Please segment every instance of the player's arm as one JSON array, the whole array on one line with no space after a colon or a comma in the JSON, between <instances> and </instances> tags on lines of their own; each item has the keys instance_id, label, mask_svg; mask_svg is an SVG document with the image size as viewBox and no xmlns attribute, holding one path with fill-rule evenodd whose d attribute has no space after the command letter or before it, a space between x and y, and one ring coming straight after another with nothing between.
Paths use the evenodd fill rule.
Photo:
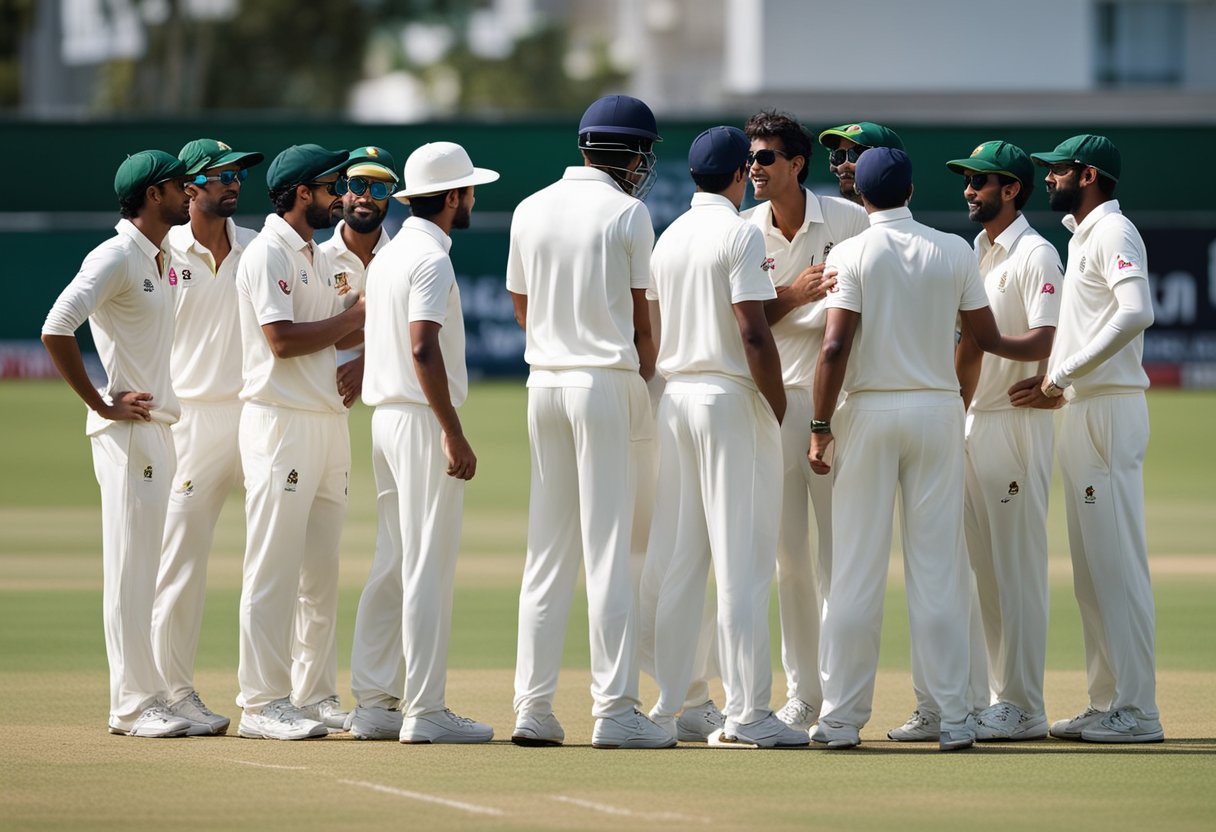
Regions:
<instances>
[{"instance_id":1,"label":"player's arm","mask_svg":"<svg viewBox=\"0 0 1216 832\"><path fill-rule=\"evenodd\" d=\"M962 332L956 347L955 361L956 371L959 380L961 393L965 410L969 407L974 395L982 368L983 353L968 332Z\"/></svg>"},{"instance_id":2,"label":"player's arm","mask_svg":"<svg viewBox=\"0 0 1216 832\"><path fill-rule=\"evenodd\" d=\"M786 400L779 355L764 313L763 301L741 301L731 305L739 328L750 372L760 392L768 402L779 423L784 419Z\"/></svg>"},{"instance_id":3,"label":"player's arm","mask_svg":"<svg viewBox=\"0 0 1216 832\"><path fill-rule=\"evenodd\" d=\"M640 364L640 373L643 379L648 381L654 376L657 357L657 343L652 333L650 305L646 298L646 290L634 288L631 292L633 307L633 319L635 332L634 341L638 353Z\"/></svg>"},{"instance_id":4,"label":"player's arm","mask_svg":"<svg viewBox=\"0 0 1216 832\"><path fill-rule=\"evenodd\" d=\"M526 331L526 327L528 300L527 295L514 292L510 292L514 311L515 319L520 328Z\"/></svg>"},{"instance_id":5,"label":"player's arm","mask_svg":"<svg viewBox=\"0 0 1216 832\"><path fill-rule=\"evenodd\" d=\"M131 391L115 392L113 396L113 404L108 404L93 386L87 374L77 340L74 335L42 334L42 341L59 373L89 408L104 418L114 421L129 420L151 421L148 403L154 398L150 392Z\"/></svg>"},{"instance_id":6,"label":"player's arm","mask_svg":"<svg viewBox=\"0 0 1216 832\"><path fill-rule=\"evenodd\" d=\"M423 392L443 432L443 447L449 463L447 474L458 479L471 480L476 472L476 457L464 434L458 414L451 401L446 368L439 341L440 324L429 320L416 320L409 323L409 328L414 366Z\"/></svg>"},{"instance_id":7,"label":"player's arm","mask_svg":"<svg viewBox=\"0 0 1216 832\"><path fill-rule=\"evenodd\" d=\"M807 266L790 285L775 287L777 298L765 302L765 316L771 326L799 307L823 299L835 283L835 272L825 273L825 264Z\"/></svg>"},{"instance_id":8,"label":"player's arm","mask_svg":"<svg viewBox=\"0 0 1216 832\"><path fill-rule=\"evenodd\" d=\"M351 407L361 393L362 380L364 375L365 355L361 354L339 366L337 370L337 387L346 407Z\"/></svg>"},{"instance_id":9,"label":"player's arm","mask_svg":"<svg viewBox=\"0 0 1216 832\"><path fill-rule=\"evenodd\" d=\"M1059 388L1067 387L1076 379L1084 377L1110 359L1153 323L1154 315L1148 280L1134 276L1114 284L1113 293L1118 306L1115 312L1090 343L1074 354L1065 358L1051 380Z\"/></svg>"},{"instance_id":10,"label":"player's arm","mask_svg":"<svg viewBox=\"0 0 1216 832\"><path fill-rule=\"evenodd\" d=\"M826 431L819 432L812 430L808 456L812 469L818 474L828 474L832 467L824 458L829 445L835 440L830 430L830 420L839 399L851 350L861 318L860 313L846 308L828 308L824 340L817 363L813 386L814 412L812 417L815 423L827 423Z\"/></svg>"},{"instance_id":11,"label":"player's arm","mask_svg":"<svg viewBox=\"0 0 1216 832\"><path fill-rule=\"evenodd\" d=\"M274 355L282 359L297 357L314 353L331 346L344 349L362 344L365 307L364 299L361 295L350 307L328 319L310 322L278 321L263 324L261 328Z\"/></svg>"}]
</instances>

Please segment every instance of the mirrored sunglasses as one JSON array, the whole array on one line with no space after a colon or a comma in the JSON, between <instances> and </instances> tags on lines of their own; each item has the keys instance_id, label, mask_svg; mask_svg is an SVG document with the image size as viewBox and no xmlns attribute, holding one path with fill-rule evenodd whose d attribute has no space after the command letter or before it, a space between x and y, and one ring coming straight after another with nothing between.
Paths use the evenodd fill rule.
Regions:
<instances>
[{"instance_id":1,"label":"mirrored sunglasses","mask_svg":"<svg viewBox=\"0 0 1216 832\"><path fill-rule=\"evenodd\" d=\"M216 175L208 176L201 173L193 177L190 181L192 185L205 186L208 182L217 181L226 186L230 185L237 181L244 182L248 176L248 170L243 168L236 170L225 170Z\"/></svg>"}]
</instances>

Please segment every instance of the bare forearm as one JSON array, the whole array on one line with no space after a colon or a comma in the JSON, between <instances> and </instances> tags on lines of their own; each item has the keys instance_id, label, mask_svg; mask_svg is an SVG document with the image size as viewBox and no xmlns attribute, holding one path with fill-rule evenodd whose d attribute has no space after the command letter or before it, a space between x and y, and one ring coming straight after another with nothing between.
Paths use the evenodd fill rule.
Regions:
<instances>
[{"instance_id":1,"label":"bare forearm","mask_svg":"<svg viewBox=\"0 0 1216 832\"><path fill-rule=\"evenodd\" d=\"M814 406L813 419L820 421L830 421L840 395L847 364L847 353L838 352L828 355L821 353L815 376L813 388Z\"/></svg>"},{"instance_id":2,"label":"bare forearm","mask_svg":"<svg viewBox=\"0 0 1216 832\"><path fill-rule=\"evenodd\" d=\"M982 367L983 353L968 334L964 333L961 338L956 350L955 362L964 408L968 408L973 398L978 382Z\"/></svg>"},{"instance_id":3,"label":"bare forearm","mask_svg":"<svg viewBox=\"0 0 1216 832\"><path fill-rule=\"evenodd\" d=\"M764 302L764 311L767 322L771 325L781 320L791 312L803 304L799 300L798 293L788 286L776 287L777 297Z\"/></svg>"},{"instance_id":4,"label":"bare forearm","mask_svg":"<svg viewBox=\"0 0 1216 832\"><path fill-rule=\"evenodd\" d=\"M432 348L414 347L414 365L424 394L444 433L449 436L463 436L463 429L456 409L452 406L445 363L441 352L437 345Z\"/></svg>"},{"instance_id":5,"label":"bare forearm","mask_svg":"<svg viewBox=\"0 0 1216 832\"><path fill-rule=\"evenodd\" d=\"M743 341L750 372L759 391L767 400L780 421L784 416L786 400L779 355L770 333L767 338L758 338Z\"/></svg>"},{"instance_id":6,"label":"bare forearm","mask_svg":"<svg viewBox=\"0 0 1216 832\"><path fill-rule=\"evenodd\" d=\"M990 351L1000 357L1016 361L1027 362L1035 362L1045 359L1050 355L1054 336L1054 327L1035 328L1021 335L1003 335Z\"/></svg>"},{"instance_id":7,"label":"bare forearm","mask_svg":"<svg viewBox=\"0 0 1216 832\"><path fill-rule=\"evenodd\" d=\"M87 373L76 337L72 335L56 335L44 334L41 339L56 368L64 379L91 410L98 411L105 406L105 401L94 387Z\"/></svg>"},{"instance_id":8,"label":"bare forearm","mask_svg":"<svg viewBox=\"0 0 1216 832\"><path fill-rule=\"evenodd\" d=\"M273 353L279 358L290 358L308 355L338 344L362 329L362 318L347 310L331 318L312 322L275 322L262 326ZM360 343L362 338L360 333L359 338L353 345Z\"/></svg>"}]
</instances>

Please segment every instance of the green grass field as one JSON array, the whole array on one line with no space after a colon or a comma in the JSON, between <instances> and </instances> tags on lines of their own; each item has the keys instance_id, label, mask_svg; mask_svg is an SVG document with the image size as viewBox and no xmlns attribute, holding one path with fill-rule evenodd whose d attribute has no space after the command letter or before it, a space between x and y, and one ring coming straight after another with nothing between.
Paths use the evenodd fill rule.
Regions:
<instances>
[{"instance_id":1,"label":"green grass field","mask_svg":"<svg viewBox=\"0 0 1216 832\"><path fill-rule=\"evenodd\" d=\"M343 735L308 743L252 742L231 737L151 741L112 736L105 731L109 688L101 628L100 516L81 404L62 382L1 383L0 487L0 829L219 829L492 828L496 829L759 828L936 829L980 824L989 829L1211 829L1216 823L1216 713L1209 704L1216 681L1216 519L1209 481L1216 394L1156 392L1149 397L1153 431L1146 472L1149 538L1158 610L1159 699L1168 742L1157 746L1104 748L1051 741L986 746L964 754L940 755L932 745L896 745L884 737L911 710L906 607L897 565L888 593L875 713L857 752L793 751L737 753L687 746L669 751L594 751L589 747L591 727L585 603L575 602L557 705L570 745L554 750L520 749L509 744L517 596L524 552L528 471L523 389L520 384L475 384L463 417L480 465L468 491L453 623L448 698L453 709L491 723L502 740L483 747L435 747L357 742ZM197 686L212 707L236 719L237 607L243 537L241 502L235 495L225 509L210 566L207 612L198 663ZM1069 716L1085 704L1080 623L1072 593L1062 506L1057 496L1050 519L1053 586L1047 688L1049 717ZM345 692L355 605L370 564L375 528L368 409L359 406L351 417L354 464L341 572L341 686ZM774 637L775 705L784 700ZM651 705L655 687L643 679L643 700Z\"/></svg>"}]
</instances>

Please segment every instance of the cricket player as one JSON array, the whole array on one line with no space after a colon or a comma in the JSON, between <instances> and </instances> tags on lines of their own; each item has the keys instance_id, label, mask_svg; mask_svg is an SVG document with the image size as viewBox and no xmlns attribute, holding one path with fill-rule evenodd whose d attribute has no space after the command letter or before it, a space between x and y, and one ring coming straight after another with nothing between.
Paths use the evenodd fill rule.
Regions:
<instances>
[{"instance_id":1,"label":"cricket player","mask_svg":"<svg viewBox=\"0 0 1216 832\"><path fill-rule=\"evenodd\" d=\"M89 409L86 431L91 443L102 508L103 623L110 674L110 733L142 737L184 736L195 724L170 710L166 700L171 696L156 665L151 635L152 614L169 493L176 462L170 426L180 417L180 406L171 382L170 357L174 336L173 289L166 275L164 241L170 228L189 221L189 200L185 189L186 167L179 159L156 149L131 154L118 168L113 182L121 213L116 235L91 251L51 309L42 329L42 340L56 368ZM75 332L88 319L107 381L102 391L94 388L86 372Z\"/></svg>"},{"instance_id":2,"label":"cricket player","mask_svg":"<svg viewBox=\"0 0 1216 832\"><path fill-rule=\"evenodd\" d=\"M961 338L955 358L965 403L969 403L966 430L965 538L977 586L988 674L996 701L977 715L975 727L977 740L1028 740L1046 737L1048 729L1043 700L1049 606L1047 516L1051 473L1053 433L1052 414L1046 410L1013 408L1007 391L1016 382L1034 373L1051 352L1063 289L1063 267L1056 249L1032 228L1021 211L1034 188L1034 166L1022 149L1002 140L980 143L968 158L947 162L948 169L962 175L969 219L983 226L973 242L990 307L1006 339L1024 352L1025 361L983 355L971 337Z\"/></svg>"},{"instance_id":3,"label":"cricket player","mask_svg":"<svg viewBox=\"0 0 1216 832\"><path fill-rule=\"evenodd\" d=\"M765 303L765 313L780 355L787 407L781 427L783 470L782 506L776 566L787 702L776 714L784 723L806 731L813 725L823 699L818 670L819 619L829 583L831 564L831 480L812 475L807 458L807 430L813 410L812 384L826 320L825 298L832 281L824 272L824 260L836 243L860 233L870 224L863 208L843 198L817 196L805 186L814 140L812 135L788 114L766 111L754 115L743 128L751 143L748 172L759 205L741 214L761 230L765 247L764 269L776 288L777 297ZM812 549L808 496L815 516L816 543Z\"/></svg>"},{"instance_id":4,"label":"cricket player","mask_svg":"<svg viewBox=\"0 0 1216 832\"><path fill-rule=\"evenodd\" d=\"M1046 183L1050 208L1067 213L1063 223L1071 233L1059 326L1046 374L1021 381L1011 390L1011 402L1018 407L1053 407L1065 400L1057 444L1065 494L1075 591L1083 623L1090 701L1086 709L1073 718L1054 722L1049 732L1057 738L1109 743L1161 742L1165 738L1155 697L1155 610L1148 566L1144 517L1143 462L1150 432L1144 391L1149 381L1142 367L1143 331L1154 322L1144 242L1113 196L1121 171L1121 156L1115 145L1104 136L1080 135L1061 142L1054 151L1032 154L1031 159L1048 168Z\"/></svg>"},{"instance_id":5,"label":"cricket player","mask_svg":"<svg viewBox=\"0 0 1216 832\"><path fill-rule=\"evenodd\" d=\"M815 412L811 428L810 465L817 474L833 473L833 571L823 619L821 658L824 693L823 712L810 738L831 748L854 748L870 716L897 487L902 497L901 516L913 659L941 716L939 746L943 752L972 746L975 734L967 725L969 575L963 543L964 415L954 363L955 319L961 314L964 329L982 349L1004 346L985 295L974 254L963 240L916 223L906 205L912 191L912 165L902 149L869 149L857 163L856 181L872 227L835 247L827 260L838 281L827 299L828 317L814 385ZM849 395L832 418L841 389Z\"/></svg>"},{"instance_id":6,"label":"cricket player","mask_svg":"<svg viewBox=\"0 0 1216 832\"><path fill-rule=\"evenodd\" d=\"M856 162L865 151L874 147L885 147L903 150L904 146L898 134L889 128L872 122L862 121L824 130L819 137L819 142L829 149L829 171L837 178L841 196L858 204L862 204L861 198L855 187Z\"/></svg>"},{"instance_id":7,"label":"cricket player","mask_svg":"<svg viewBox=\"0 0 1216 832\"><path fill-rule=\"evenodd\" d=\"M194 667L204 608L208 560L218 519L228 494L242 483L242 473L237 438L241 407L241 348L235 278L239 256L257 234L232 222L248 170L263 160L263 153L235 151L227 144L211 139L197 139L186 144L178 154L189 177L186 191L190 198L190 222L171 228L167 236L167 280L174 289L175 334L170 364L172 381L181 406L181 417L172 427L178 471L170 494L152 620L152 640L157 666L165 680L171 711L192 721L190 735L218 735L226 733L231 720L208 709L194 687Z\"/></svg>"},{"instance_id":8,"label":"cricket player","mask_svg":"<svg viewBox=\"0 0 1216 832\"><path fill-rule=\"evenodd\" d=\"M567 168L561 180L520 202L512 219L507 279L518 322L525 328L531 465L528 547L520 598L513 743L526 746L561 745L565 734L553 711L563 641L580 558L584 561L588 596L595 748L668 747L676 742L638 710L637 629L630 570L630 544L636 471L630 444L654 434L645 380L653 376L655 356L645 292L650 280L650 254L654 239L649 213L641 200L653 183L657 125L650 107L636 98L614 94L592 102L581 119L577 135L584 166Z\"/></svg>"},{"instance_id":9,"label":"cricket player","mask_svg":"<svg viewBox=\"0 0 1216 832\"><path fill-rule=\"evenodd\" d=\"M363 146L351 151L348 158L348 166L338 180L337 191L342 198L343 219L338 222L331 238L319 246L332 266L335 289L347 306L364 292L366 271L373 257L388 244L391 238L383 224L387 216L390 196L398 180L395 161L387 150L374 146ZM359 396L362 384L365 356L361 349L355 348L358 354L338 365L337 384L345 405L349 408Z\"/></svg>"},{"instance_id":10,"label":"cricket player","mask_svg":"<svg viewBox=\"0 0 1216 832\"><path fill-rule=\"evenodd\" d=\"M652 258L652 296L658 301L664 330L658 364L667 382L658 414L660 461L657 500L647 554L647 569L659 568L662 576L655 619L655 666L660 696L650 716L676 740L676 719L692 676L695 644L700 626L709 567L713 566L717 588L718 628L725 724L709 738L710 745L765 747L808 745L807 732L787 726L770 710L771 684L768 613L780 515L781 455L780 423L786 408L779 355L765 316L764 303L776 294L765 270L764 244L760 230L737 214L747 186L749 139L738 127L714 127L698 135L689 150L689 169L697 188L690 210L674 221L659 240Z\"/></svg>"},{"instance_id":11,"label":"cricket player","mask_svg":"<svg viewBox=\"0 0 1216 832\"><path fill-rule=\"evenodd\" d=\"M361 298L344 310L325 256L314 248L314 230L331 226L342 207L336 184L348 154L309 144L288 147L271 162L266 178L274 208L258 237L247 246L238 267L237 282L244 360L239 441L246 488L247 539L240 610L239 704L244 710L238 731L242 737L292 740L325 735L328 727L341 728L345 720L336 691L336 619L339 540L345 515L350 456L346 409L337 390L335 350L361 343L364 306Z\"/></svg>"},{"instance_id":12,"label":"cricket player","mask_svg":"<svg viewBox=\"0 0 1216 832\"><path fill-rule=\"evenodd\" d=\"M460 539L465 482L474 478L477 459L463 431L457 410L467 396L463 321L459 290L450 258L451 230L468 228L476 186L498 180L497 172L474 167L464 148L451 142L435 142L416 149L406 161L404 188L393 196L410 204L411 215L396 238L382 250L368 272L367 368L364 400L375 407L372 423L373 455L380 519L375 566L360 603L359 618L396 619L395 632L357 622L352 674L358 657L360 684L352 730L356 737L374 739L385 735L396 725L401 743L487 743L493 736L492 727L451 713L444 701L454 575ZM384 653L390 646L404 651L403 689L393 677L403 658ZM375 581L393 584L396 591L375 591ZM396 609L376 609L379 601L395 601Z\"/></svg>"}]
</instances>

